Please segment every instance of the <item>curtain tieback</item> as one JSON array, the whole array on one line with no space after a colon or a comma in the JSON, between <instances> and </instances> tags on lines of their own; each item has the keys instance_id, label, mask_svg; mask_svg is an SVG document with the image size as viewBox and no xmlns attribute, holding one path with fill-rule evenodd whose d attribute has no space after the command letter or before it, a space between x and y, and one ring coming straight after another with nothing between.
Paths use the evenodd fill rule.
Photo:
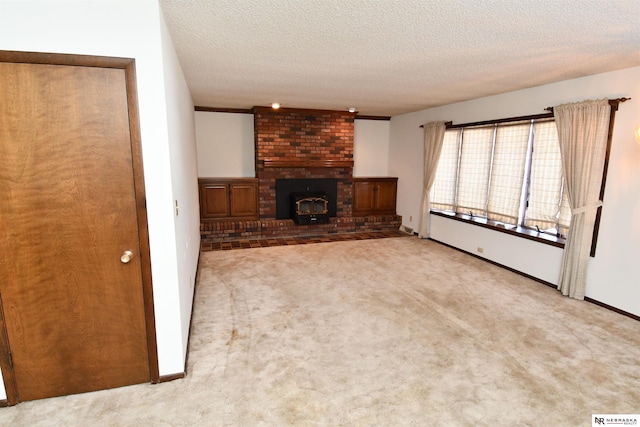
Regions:
<instances>
[{"instance_id":1,"label":"curtain tieback","mask_svg":"<svg viewBox=\"0 0 640 427\"><path fill-rule=\"evenodd\" d=\"M572 215L576 215L582 213L599 208L603 205L603 201L599 201L594 204L588 205L587 205L574 209L571 210Z\"/></svg>"}]
</instances>

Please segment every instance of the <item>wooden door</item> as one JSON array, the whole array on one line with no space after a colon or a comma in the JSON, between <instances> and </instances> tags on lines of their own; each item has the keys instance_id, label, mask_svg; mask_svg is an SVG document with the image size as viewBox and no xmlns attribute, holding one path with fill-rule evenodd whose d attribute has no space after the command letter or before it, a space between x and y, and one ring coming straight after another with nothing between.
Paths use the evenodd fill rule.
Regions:
<instances>
[{"instance_id":1,"label":"wooden door","mask_svg":"<svg viewBox=\"0 0 640 427\"><path fill-rule=\"evenodd\" d=\"M137 129L131 120L125 69L90 66L0 62L0 228L0 295L4 319L4 331L13 368L3 373L10 403L147 382L152 378L157 365L150 370L150 348L155 348L155 339L147 334L147 326L152 324L149 290L143 291L143 275L149 282L148 245L141 237L147 233L138 226L146 223L146 214L140 200L139 176L136 180L133 165L140 155L132 143L131 129ZM127 250L132 253L130 261L121 257Z\"/></svg>"}]
</instances>

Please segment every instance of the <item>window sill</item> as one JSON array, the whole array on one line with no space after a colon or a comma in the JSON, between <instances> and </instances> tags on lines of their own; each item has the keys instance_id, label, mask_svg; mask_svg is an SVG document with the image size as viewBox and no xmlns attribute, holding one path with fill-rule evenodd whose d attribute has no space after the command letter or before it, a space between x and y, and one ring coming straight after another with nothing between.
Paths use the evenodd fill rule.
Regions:
<instances>
[{"instance_id":1,"label":"window sill","mask_svg":"<svg viewBox=\"0 0 640 427\"><path fill-rule=\"evenodd\" d=\"M449 213L435 210L431 210L430 214L486 228L518 237L561 248L564 248L566 239L558 237L553 235L541 233L521 227L507 225L483 218L477 217L472 217L469 215L457 213Z\"/></svg>"}]
</instances>

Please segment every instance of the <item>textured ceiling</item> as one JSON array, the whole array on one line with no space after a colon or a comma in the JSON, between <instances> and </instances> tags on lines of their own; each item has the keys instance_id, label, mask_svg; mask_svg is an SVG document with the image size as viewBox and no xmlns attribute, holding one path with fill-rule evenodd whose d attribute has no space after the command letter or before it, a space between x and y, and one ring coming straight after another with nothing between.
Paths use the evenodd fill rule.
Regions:
<instances>
[{"instance_id":1,"label":"textured ceiling","mask_svg":"<svg viewBox=\"0 0 640 427\"><path fill-rule=\"evenodd\" d=\"M248 108L280 102L283 107L344 110L354 105L360 114L389 116L573 78L640 65L640 3L635 0L347 0L159 0L195 104L199 106L230 108Z\"/></svg>"}]
</instances>

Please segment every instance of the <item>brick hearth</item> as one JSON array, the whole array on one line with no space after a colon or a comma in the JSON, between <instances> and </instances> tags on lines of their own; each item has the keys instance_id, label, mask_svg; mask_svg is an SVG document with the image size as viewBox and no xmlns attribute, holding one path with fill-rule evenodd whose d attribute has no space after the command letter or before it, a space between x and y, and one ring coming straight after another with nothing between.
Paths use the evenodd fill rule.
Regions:
<instances>
[{"instance_id":1,"label":"brick hearth","mask_svg":"<svg viewBox=\"0 0 640 427\"><path fill-rule=\"evenodd\" d=\"M398 230L401 224L401 217L393 215L385 216L349 217L342 217L330 218L329 224L297 225L291 220L277 220L273 219L267 220L245 221L201 222L201 236L203 241L210 242L218 240L228 241L235 240L277 237L307 237L346 233L353 233L387 231Z\"/></svg>"}]
</instances>

